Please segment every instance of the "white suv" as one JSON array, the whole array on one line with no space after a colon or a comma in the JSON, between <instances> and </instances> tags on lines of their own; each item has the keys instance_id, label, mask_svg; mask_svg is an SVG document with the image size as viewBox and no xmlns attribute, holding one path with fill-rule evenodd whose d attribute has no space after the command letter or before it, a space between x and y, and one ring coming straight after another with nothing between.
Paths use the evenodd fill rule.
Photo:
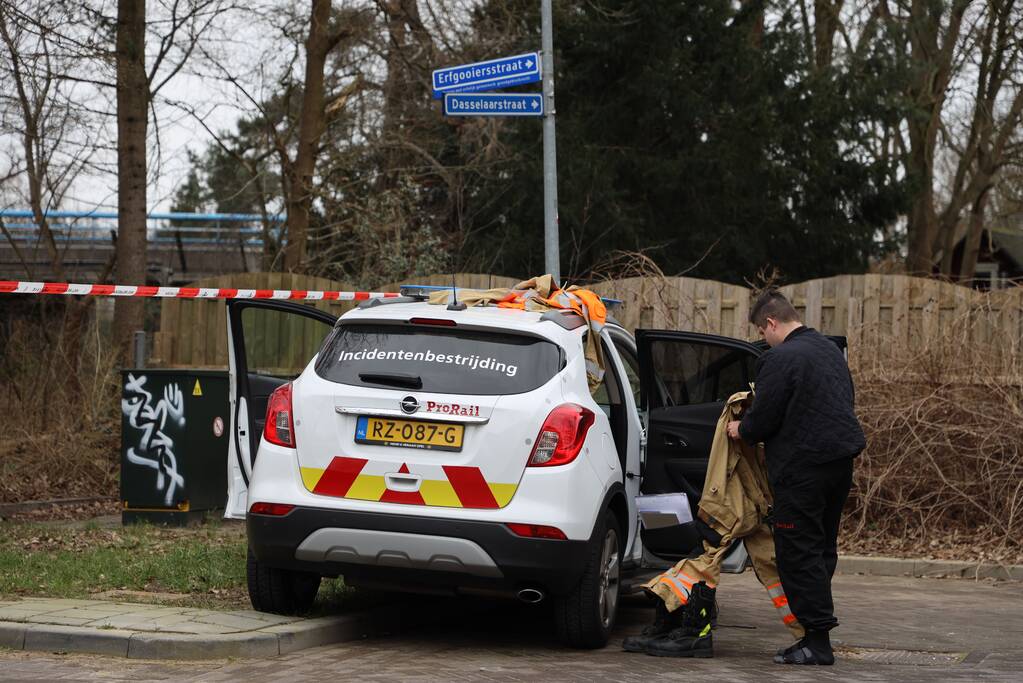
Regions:
<instances>
[{"instance_id":1,"label":"white suv","mask_svg":"<svg viewBox=\"0 0 1023 683\"><path fill-rule=\"evenodd\" d=\"M583 348L588 326L573 312L535 313L489 306L455 310L406 296L365 302L339 319L311 307L274 301L228 301L232 412L227 517L247 518L249 595L256 610L297 613L311 606L322 576L344 576L346 584L398 590L503 595L529 602L553 599L562 641L577 647L603 647L614 625L621 580L671 565L680 558L698 552L709 530L698 522L642 529L635 500L642 493L685 493L694 511L703 485L712 434L726 397L749 386L760 348L742 341L694 333L640 330L635 338L611 319L600 335L607 368L602 388L592 396L587 386ZM740 572L745 564L744 550L738 545L728 566Z\"/></svg>"}]
</instances>

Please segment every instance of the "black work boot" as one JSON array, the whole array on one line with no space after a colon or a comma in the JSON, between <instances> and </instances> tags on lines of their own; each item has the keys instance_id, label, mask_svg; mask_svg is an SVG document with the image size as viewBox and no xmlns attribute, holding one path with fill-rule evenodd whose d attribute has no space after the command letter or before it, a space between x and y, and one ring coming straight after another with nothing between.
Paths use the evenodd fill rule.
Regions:
<instances>
[{"instance_id":1,"label":"black work boot","mask_svg":"<svg viewBox=\"0 0 1023 683\"><path fill-rule=\"evenodd\" d=\"M704 581L694 585L687 604L678 611L682 612L682 624L667 635L652 641L645 650L647 654L665 657L686 657L709 658L713 657L713 646L711 628L711 619L714 603L715 590L707 586Z\"/></svg>"},{"instance_id":2,"label":"black work boot","mask_svg":"<svg viewBox=\"0 0 1023 683\"><path fill-rule=\"evenodd\" d=\"M805 637L785 650L778 651L774 658L774 662L780 664L809 665L834 665L835 659L828 631L807 631Z\"/></svg>"},{"instance_id":3,"label":"black work boot","mask_svg":"<svg viewBox=\"0 0 1023 683\"><path fill-rule=\"evenodd\" d=\"M624 650L631 652L645 652L648 645L653 641L666 635L681 624L682 608L669 612L666 608L664 603L659 597L656 602L654 622L643 629L640 635L625 638L622 645Z\"/></svg>"}]
</instances>

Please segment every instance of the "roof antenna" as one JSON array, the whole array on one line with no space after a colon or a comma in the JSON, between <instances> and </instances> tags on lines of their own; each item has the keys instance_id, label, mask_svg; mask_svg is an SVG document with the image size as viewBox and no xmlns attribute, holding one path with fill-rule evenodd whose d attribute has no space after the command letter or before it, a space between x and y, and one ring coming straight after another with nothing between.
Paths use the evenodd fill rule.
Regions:
<instances>
[{"instance_id":1,"label":"roof antenna","mask_svg":"<svg viewBox=\"0 0 1023 683\"><path fill-rule=\"evenodd\" d=\"M455 275L452 273L452 302L447 305L446 310L453 311L462 311L467 309L466 304L458 302L457 297L457 289L455 283Z\"/></svg>"}]
</instances>

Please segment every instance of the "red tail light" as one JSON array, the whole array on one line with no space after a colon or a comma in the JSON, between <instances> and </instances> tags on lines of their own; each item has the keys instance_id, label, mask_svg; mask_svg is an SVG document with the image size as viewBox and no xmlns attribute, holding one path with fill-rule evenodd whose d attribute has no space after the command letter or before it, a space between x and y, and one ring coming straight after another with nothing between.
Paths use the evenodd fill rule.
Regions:
<instances>
[{"instance_id":1,"label":"red tail light","mask_svg":"<svg viewBox=\"0 0 1023 683\"><path fill-rule=\"evenodd\" d=\"M291 383L287 383L274 390L269 397L263 436L270 443L290 448L295 448L295 435L293 422L292 389Z\"/></svg>"},{"instance_id":2,"label":"red tail light","mask_svg":"<svg viewBox=\"0 0 1023 683\"><path fill-rule=\"evenodd\" d=\"M257 502L252 505L249 511L252 514L260 514L274 516L282 516L287 514L293 510L295 506L288 504L273 503Z\"/></svg>"},{"instance_id":3,"label":"red tail light","mask_svg":"<svg viewBox=\"0 0 1023 683\"><path fill-rule=\"evenodd\" d=\"M541 538L559 540L566 540L567 538L563 531L555 527L542 525L538 525L519 523L509 523L505 525L514 533L519 536L524 537Z\"/></svg>"},{"instance_id":4,"label":"red tail light","mask_svg":"<svg viewBox=\"0 0 1023 683\"><path fill-rule=\"evenodd\" d=\"M457 326L456 321L448 319L440 319L430 318L416 317L409 320L410 324L424 325L441 326L452 327Z\"/></svg>"},{"instance_id":5,"label":"red tail light","mask_svg":"<svg viewBox=\"0 0 1023 683\"><path fill-rule=\"evenodd\" d=\"M570 463L577 457L583 445L587 433L595 418L594 413L586 408L572 403L560 405L549 414L540 430L529 461L529 466L554 466Z\"/></svg>"}]
</instances>

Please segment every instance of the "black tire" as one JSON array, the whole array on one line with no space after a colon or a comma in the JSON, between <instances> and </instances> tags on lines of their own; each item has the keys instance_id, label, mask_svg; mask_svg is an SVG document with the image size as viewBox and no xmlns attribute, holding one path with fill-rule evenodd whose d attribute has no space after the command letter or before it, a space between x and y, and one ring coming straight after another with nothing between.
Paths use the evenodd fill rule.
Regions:
<instances>
[{"instance_id":1,"label":"black tire","mask_svg":"<svg viewBox=\"0 0 1023 683\"><path fill-rule=\"evenodd\" d=\"M319 588L321 578L318 574L268 567L260 563L249 548L247 560L247 581L249 597L253 608L258 611L287 615L293 615L305 613L311 608Z\"/></svg>"},{"instance_id":2,"label":"black tire","mask_svg":"<svg viewBox=\"0 0 1023 683\"><path fill-rule=\"evenodd\" d=\"M579 583L572 592L556 600L555 613L558 636L563 643L571 647L591 649L605 647L616 622L620 584L621 538L618 521L612 512L607 511L594 535L588 555L585 569Z\"/></svg>"}]
</instances>

